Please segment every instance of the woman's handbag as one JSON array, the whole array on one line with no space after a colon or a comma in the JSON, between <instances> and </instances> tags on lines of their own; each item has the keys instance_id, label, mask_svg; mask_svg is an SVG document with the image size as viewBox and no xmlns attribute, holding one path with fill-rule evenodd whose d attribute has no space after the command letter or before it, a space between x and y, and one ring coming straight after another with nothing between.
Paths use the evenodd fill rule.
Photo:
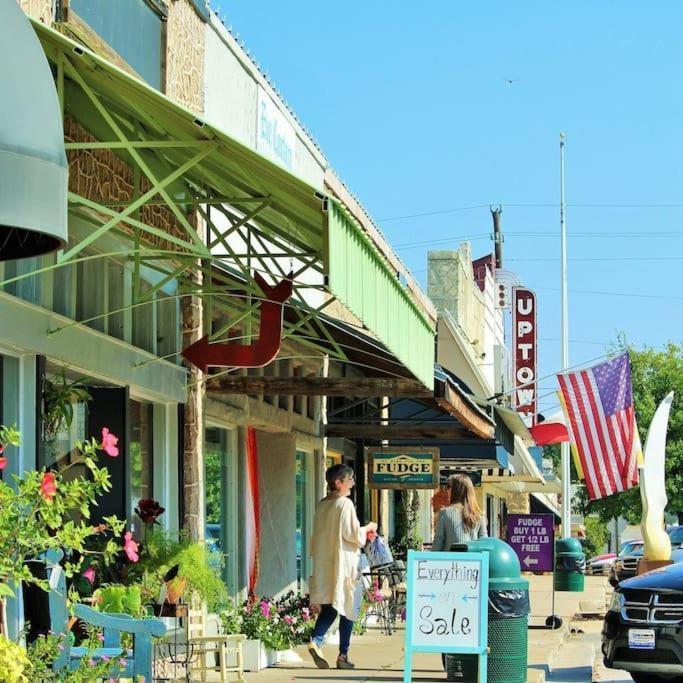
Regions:
<instances>
[{"instance_id":1,"label":"woman's handbag","mask_svg":"<svg viewBox=\"0 0 683 683\"><path fill-rule=\"evenodd\" d=\"M365 553L368 559L369 567L374 568L381 567L393 564L393 556L389 547L384 538L380 535L375 535L365 544Z\"/></svg>"}]
</instances>

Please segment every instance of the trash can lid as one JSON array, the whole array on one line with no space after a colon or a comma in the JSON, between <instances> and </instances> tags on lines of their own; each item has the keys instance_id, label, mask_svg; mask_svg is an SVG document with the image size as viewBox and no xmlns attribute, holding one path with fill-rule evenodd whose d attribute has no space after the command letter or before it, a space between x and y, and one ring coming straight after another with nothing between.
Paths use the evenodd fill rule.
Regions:
<instances>
[{"instance_id":1,"label":"trash can lid","mask_svg":"<svg viewBox=\"0 0 683 683\"><path fill-rule=\"evenodd\" d=\"M580 542L575 538L561 538L556 541L555 547L556 553L560 553L583 554L583 548Z\"/></svg>"},{"instance_id":2,"label":"trash can lid","mask_svg":"<svg viewBox=\"0 0 683 683\"><path fill-rule=\"evenodd\" d=\"M468 550L472 552L489 552L489 590L515 589L520 590L528 589L528 581L521 577L521 569L519 559L511 546L502 540L495 538L482 538L467 543Z\"/></svg>"}]
</instances>

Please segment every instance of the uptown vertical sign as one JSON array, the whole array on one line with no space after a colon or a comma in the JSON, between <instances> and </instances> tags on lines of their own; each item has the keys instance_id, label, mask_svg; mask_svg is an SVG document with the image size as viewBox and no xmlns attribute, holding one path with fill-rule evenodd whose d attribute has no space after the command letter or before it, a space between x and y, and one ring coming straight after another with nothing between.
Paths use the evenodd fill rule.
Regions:
<instances>
[{"instance_id":1,"label":"uptown vertical sign","mask_svg":"<svg viewBox=\"0 0 683 683\"><path fill-rule=\"evenodd\" d=\"M536 424L537 406L537 322L535 293L529 289L521 287L513 287L512 303L513 307L512 326L513 330L513 365L514 407L522 416L526 425L530 427Z\"/></svg>"}]
</instances>

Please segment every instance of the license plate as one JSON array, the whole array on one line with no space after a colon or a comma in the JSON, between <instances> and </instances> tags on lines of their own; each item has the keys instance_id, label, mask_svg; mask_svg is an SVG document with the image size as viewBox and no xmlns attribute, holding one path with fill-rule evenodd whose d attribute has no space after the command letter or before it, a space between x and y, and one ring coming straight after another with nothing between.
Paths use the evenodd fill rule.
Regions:
<instances>
[{"instance_id":1,"label":"license plate","mask_svg":"<svg viewBox=\"0 0 683 683\"><path fill-rule=\"evenodd\" d=\"M655 633L654 629L629 629L628 638L628 644L630 649L655 649Z\"/></svg>"}]
</instances>

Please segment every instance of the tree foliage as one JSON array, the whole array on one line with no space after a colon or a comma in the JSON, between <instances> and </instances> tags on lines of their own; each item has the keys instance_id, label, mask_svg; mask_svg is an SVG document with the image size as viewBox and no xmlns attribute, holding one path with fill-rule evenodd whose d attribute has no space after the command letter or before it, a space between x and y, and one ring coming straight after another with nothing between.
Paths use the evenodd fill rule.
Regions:
<instances>
[{"instance_id":1,"label":"tree foliage","mask_svg":"<svg viewBox=\"0 0 683 683\"><path fill-rule=\"evenodd\" d=\"M669 423L666 452L666 486L668 501L667 511L679 515L679 522L683 516L683 345L669 343L664 350L630 348L633 390L637 422L643 448L650 423L659 404L671 390L675 393ZM617 516L625 517L629 523L637 523L641 519L642 511L639 487L596 501L588 502L585 487L581 485L574 507L584 514L595 513L605 522Z\"/></svg>"}]
</instances>

